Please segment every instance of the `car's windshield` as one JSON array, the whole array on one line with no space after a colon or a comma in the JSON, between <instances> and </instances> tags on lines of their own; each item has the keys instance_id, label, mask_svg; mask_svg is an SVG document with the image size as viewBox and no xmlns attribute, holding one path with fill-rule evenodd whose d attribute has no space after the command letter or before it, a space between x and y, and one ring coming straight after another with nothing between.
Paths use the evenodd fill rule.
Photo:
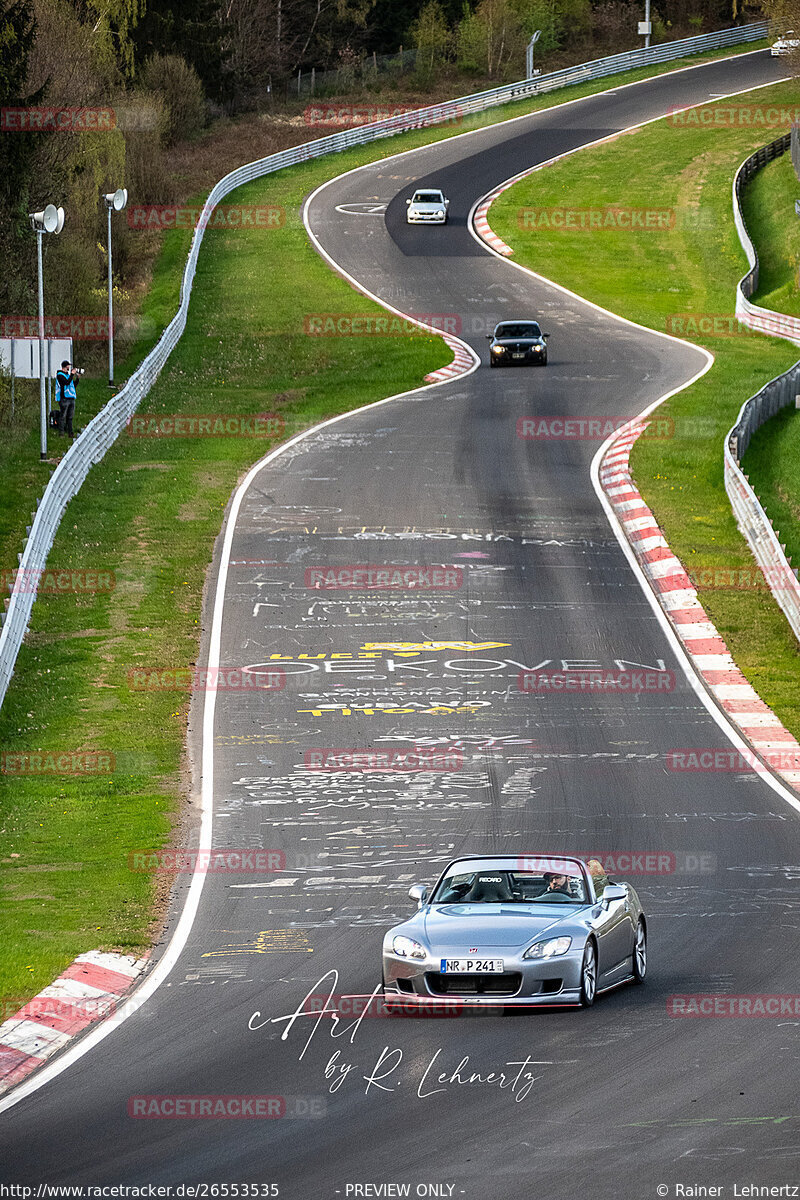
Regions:
<instances>
[{"instance_id":1,"label":"car's windshield","mask_svg":"<svg viewBox=\"0 0 800 1200\"><path fill-rule=\"evenodd\" d=\"M433 191L435 192L416 192L413 198L413 203L421 203L442 204L442 197L441 193Z\"/></svg>"},{"instance_id":2,"label":"car's windshield","mask_svg":"<svg viewBox=\"0 0 800 1200\"><path fill-rule=\"evenodd\" d=\"M430 903L507 903L580 904L588 902L586 885L578 864L570 860L526 860L521 858L517 861L504 860L495 866L490 861L454 863L448 870L431 899Z\"/></svg>"},{"instance_id":3,"label":"car's windshield","mask_svg":"<svg viewBox=\"0 0 800 1200\"><path fill-rule=\"evenodd\" d=\"M501 324L496 328L494 337L498 338L537 338L541 336L540 327L537 322L527 322L525 323Z\"/></svg>"}]
</instances>

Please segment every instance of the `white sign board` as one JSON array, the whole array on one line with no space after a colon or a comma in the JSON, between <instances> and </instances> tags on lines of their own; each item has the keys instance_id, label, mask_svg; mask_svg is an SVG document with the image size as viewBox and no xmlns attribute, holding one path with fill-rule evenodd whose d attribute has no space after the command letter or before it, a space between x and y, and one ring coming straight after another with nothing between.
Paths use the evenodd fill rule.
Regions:
<instances>
[{"instance_id":1,"label":"white sign board","mask_svg":"<svg viewBox=\"0 0 800 1200\"><path fill-rule=\"evenodd\" d=\"M39 367L39 338L21 337L19 338L0 338L0 362L5 370L12 371L17 378L38 379L40 374ZM57 339L45 339L44 352L45 375L54 378L64 360L72 361L72 338L59 338Z\"/></svg>"},{"instance_id":2,"label":"white sign board","mask_svg":"<svg viewBox=\"0 0 800 1200\"><path fill-rule=\"evenodd\" d=\"M652 33L652 22L648 21L640 21L638 24L638 34L643 35L648 35Z\"/></svg>"}]
</instances>

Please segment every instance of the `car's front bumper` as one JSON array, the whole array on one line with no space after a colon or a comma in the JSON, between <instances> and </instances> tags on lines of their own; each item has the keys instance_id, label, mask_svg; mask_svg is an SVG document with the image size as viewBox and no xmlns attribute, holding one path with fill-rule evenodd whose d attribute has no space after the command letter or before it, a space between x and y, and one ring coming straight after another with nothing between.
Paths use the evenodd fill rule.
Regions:
<instances>
[{"instance_id":1,"label":"car's front bumper","mask_svg":"<svg viewBox=\"0 0 800 1200\"><path fill-rule=\"evenodd\" d=\"M416 213L407 212L407 223L414 223L443 224L446 222L446 213L442 216L438 216L434 214Z\"/></svg>"},{"instance_id":2,"label":"car's front bumper","mask_svg":"<svg viewBox=\"0 0 800 1200\"><path fill-rule=\"evenodd\" d=\"M580 1003L583 948L544 960L523 959L520 954L481 949L482 956L503 958L503 976L442 975L439 969L442 957L463 957L464 950L451 950L425 960L403 959L385 950L383 956L383 973L386 997L395 997L408 1004L423 1003L426 1008L439 1003L444 1007L461 1006L535 1006L574 1005Z\"/></svg>"},{"instance_id":3,"label":"car's front bumper","mask_svg":"<svg viewBox=\"0 0 800 1200\"><path fill-rule=\"evenodd\" d=\"M516 357L511 353L506 352L501 354L490 352L491 359L496 365L509 366L523 366L538 365L546 362L546 349L538 351L530 351L522 352L522 357Z\"/></svg>"}]
</instances>

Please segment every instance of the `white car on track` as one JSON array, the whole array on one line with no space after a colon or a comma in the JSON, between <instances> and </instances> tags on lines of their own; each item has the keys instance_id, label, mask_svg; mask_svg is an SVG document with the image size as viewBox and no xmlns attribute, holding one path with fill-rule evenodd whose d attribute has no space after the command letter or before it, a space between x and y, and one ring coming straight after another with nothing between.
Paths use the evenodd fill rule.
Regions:
<instances>
[{"instance_id":1,"label":"white car on track","mask_svg":"<svg viewBox=\"0 0 800 1200\"><path fill-rule=\"evenodd\" d=\"M429 188L416 190L411 198L406 200L407 210L407 223L446 224L448 216L449 201L440 190Z\"/></svg>"},{"instance_id":2,"label":"white car on track","mask_svg":"<svg viewBox=\"0 0 800 1200\"><path fill-rule=\"evenodd\" d=\"M800 47L800 38L797 37L794 30L788 30L772 45L770 53L774 57L785 56L796 50Z\"/></svg>"}]
</instances>

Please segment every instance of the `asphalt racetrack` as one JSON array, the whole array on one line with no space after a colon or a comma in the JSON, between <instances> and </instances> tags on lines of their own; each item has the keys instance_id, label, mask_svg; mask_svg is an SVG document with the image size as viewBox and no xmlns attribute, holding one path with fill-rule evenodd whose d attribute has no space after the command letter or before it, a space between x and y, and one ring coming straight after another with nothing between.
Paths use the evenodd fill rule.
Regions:
<instances>
[{"instance_id":1,"label":"asphalt racetrack","mask_svg":"<svg viewBox=\"0 0 800 1200\"><path fill-rule=\"evenodd\" d=\"M589 475L598 439L532 440L516 436L520 416L626 418L698 373L706 361L700 352L613 319L489 254L469 233L467 216L480 195L530 165L679 107L778 80L784 65L761 52L646 81L378 163L331 182L308 203L307 223L326 254L370 291L404 313L452 315L484 365L463 378L373 407L320 429L256 472L238 508L224 587L220 663L283 668L284 689L218 693L213 730L214 846L285 852L285 869L274 874L208 874L188 941L168 977L140 1009L66 1070L7 1110L0 1121L4 1180L29 1184L275 1183L286 1200L405 1194L497 1200L586 1196L606 1200L676 1195L675 1185L734 1186L799 1184L797 1079L800 1032L797 1020L682 1019L668 1014L667 998L676 994L795 994L800 940L795 881L800 860L799 814L763 779L750 772L674 773L665 764L670 750L729 747L731 743L696 693L610 527ZM668 873L631 877L649 914L650 972L646 986L609 992L590 1009L452 1017L367 1017L350 1029L305 1017L283 1022L310 993L368 995L378 983L384 929L413 912L406 890L460 853L491 852L650 852L671 856ZM306 755L322 748L407 748L420 742L464 749L461 769L400 775L308 771ZM620 670L635 664L674 674L674 686L654 692L562 694L520 692L517 679L523 667L569 668L584 663ZM132 1097L262 1095L280 1098L274 1120L141 1119L130 1115ZM449 587L417 591L315 590L315 570L370 564L449 568ZM497 319L536 316L551 337L546 370L489 371L484 336ZM452 202L445 227L407 227L404 201L418 182L441 187ZM194 751L202 753L200 712L192 723ZM379 355L387 342L377 336L364 352Z\"/></svg>"}]
</instances>

